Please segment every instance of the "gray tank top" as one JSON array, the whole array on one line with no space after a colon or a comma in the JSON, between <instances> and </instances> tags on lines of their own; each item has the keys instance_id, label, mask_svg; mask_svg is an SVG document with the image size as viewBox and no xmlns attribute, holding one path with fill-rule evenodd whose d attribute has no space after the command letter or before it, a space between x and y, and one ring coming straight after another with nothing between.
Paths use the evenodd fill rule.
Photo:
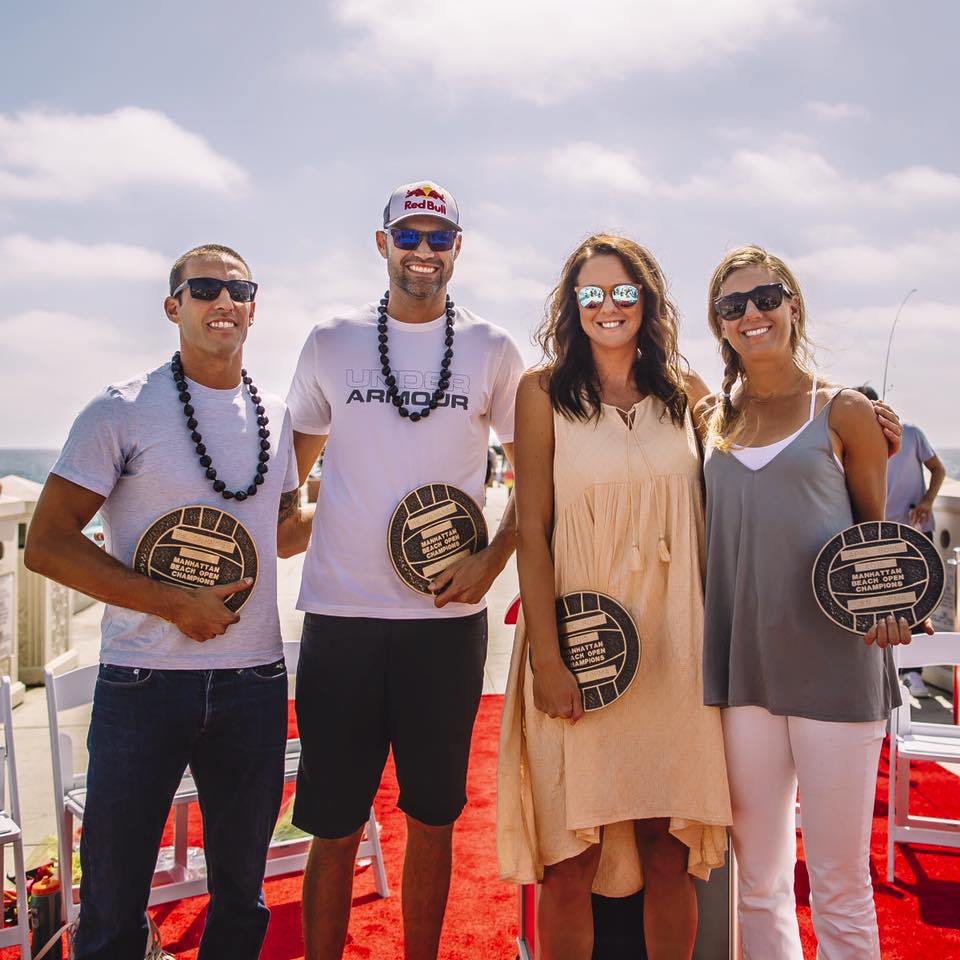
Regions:
<instances>
[{"instance_id":1,"label":"gray tank top","mask_svg":"<svg viewBox=\"0 0 960 960\"><path fill-rule=\"evenodd\" d=\"M828 721L858 722L885 718L900 701L898 682L889 647L884 651L835 625L821 611L812 592L811 573L818 552L830 538L854 522L844 475L834 456L828 422L833 397L802 431L766 465L753 471L730 454L710 447L705 459L707 562L704 651L704 693L706 705L727 706L759 705L771 713Z\"/></svg>"}]
</instances>

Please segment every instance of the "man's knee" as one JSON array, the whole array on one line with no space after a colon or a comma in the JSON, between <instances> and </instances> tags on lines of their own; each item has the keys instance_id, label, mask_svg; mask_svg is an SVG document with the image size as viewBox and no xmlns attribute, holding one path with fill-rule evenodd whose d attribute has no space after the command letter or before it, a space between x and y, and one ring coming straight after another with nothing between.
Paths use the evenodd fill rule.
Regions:
<instances>
[{"instance_id":1,"label":"man's knee","mask_svg":"<svg viewBox=\"0 0 960 960\"><path fill-rule=\"evenodd\" d=\"M363 826L347 836L336 838L328 838L314 837L311 842L307 865L308 870L317 870L329 865L348 863L352 864L356 857L356 853L363 833Z\"/></svg>"}]
</instances>

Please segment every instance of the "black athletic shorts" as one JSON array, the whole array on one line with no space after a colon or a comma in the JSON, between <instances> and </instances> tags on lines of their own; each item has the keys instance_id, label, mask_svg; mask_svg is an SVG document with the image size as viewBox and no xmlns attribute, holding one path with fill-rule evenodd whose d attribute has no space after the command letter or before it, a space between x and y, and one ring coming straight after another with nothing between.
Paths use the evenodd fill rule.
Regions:
<instances>
[{"instance_id":1,"label":"black athletic shorts","mask_svg":"<svg viewBox=\"0 0 960 960\"><path fill-rule=\"evenodd\" d=\"M424 824L439 826L455 822L466 803L465 784L472 731L482 690L487 641L486 610L466 617L396 620L305 614L296 685L296 708L302 749L292 823L314 836L331 839L349 836L366 822L391 747L393 751L399 787L399 808Z\"/></svg>"}]
</instances>

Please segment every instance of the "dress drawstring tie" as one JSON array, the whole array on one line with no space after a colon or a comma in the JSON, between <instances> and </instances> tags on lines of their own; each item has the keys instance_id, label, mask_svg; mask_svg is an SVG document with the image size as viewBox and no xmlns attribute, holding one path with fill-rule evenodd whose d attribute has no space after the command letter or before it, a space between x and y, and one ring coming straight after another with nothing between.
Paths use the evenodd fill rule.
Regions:
<instances>
[{"instance_id":1,"label":"dress drawstring tie","mask_svg":"<svg viewBox=\"0 0 960 960\"><path fill-rule=\"evenodd\" d=\"M665 534L665 517L662 508L657 479L654 475L641 440L634 435L635 416L638 408L634 406L628 413L624 422L627 428L625 457L626 461L630 524L630 532L632 540L628 565L630 570L635 572L642 569L642 556L639 545L640 537L634 505L634 495L630 451L631 437L641 455L653 489L658 532L657 552L661 562L670 563L671 557Z\"/></svg>"}]
</instances>

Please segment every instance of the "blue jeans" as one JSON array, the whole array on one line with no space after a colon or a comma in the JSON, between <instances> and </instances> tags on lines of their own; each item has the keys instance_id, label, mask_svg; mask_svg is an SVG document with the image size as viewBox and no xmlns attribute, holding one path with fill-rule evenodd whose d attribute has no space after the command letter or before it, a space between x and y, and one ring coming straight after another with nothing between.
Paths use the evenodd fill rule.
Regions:
<instances>
[{"instance_id":1,"label":"blue jeans","mask_svg":"<svg viewBox=\"0 0 960 960\"><path fill-rule=\"evenodd\" d=\"M247 669L165 670L100 665L88 741L87 797L81 837L81 910L76 942L76 960L143 960L147 934L146 907L164 825L175 792L188 763L196 782L204 826L204 844L210 900L199 960L258 958L270 914L261 895L266 855L282 797L287 710L287 673L283 661Z\"/></svg>"}]
</instances>

